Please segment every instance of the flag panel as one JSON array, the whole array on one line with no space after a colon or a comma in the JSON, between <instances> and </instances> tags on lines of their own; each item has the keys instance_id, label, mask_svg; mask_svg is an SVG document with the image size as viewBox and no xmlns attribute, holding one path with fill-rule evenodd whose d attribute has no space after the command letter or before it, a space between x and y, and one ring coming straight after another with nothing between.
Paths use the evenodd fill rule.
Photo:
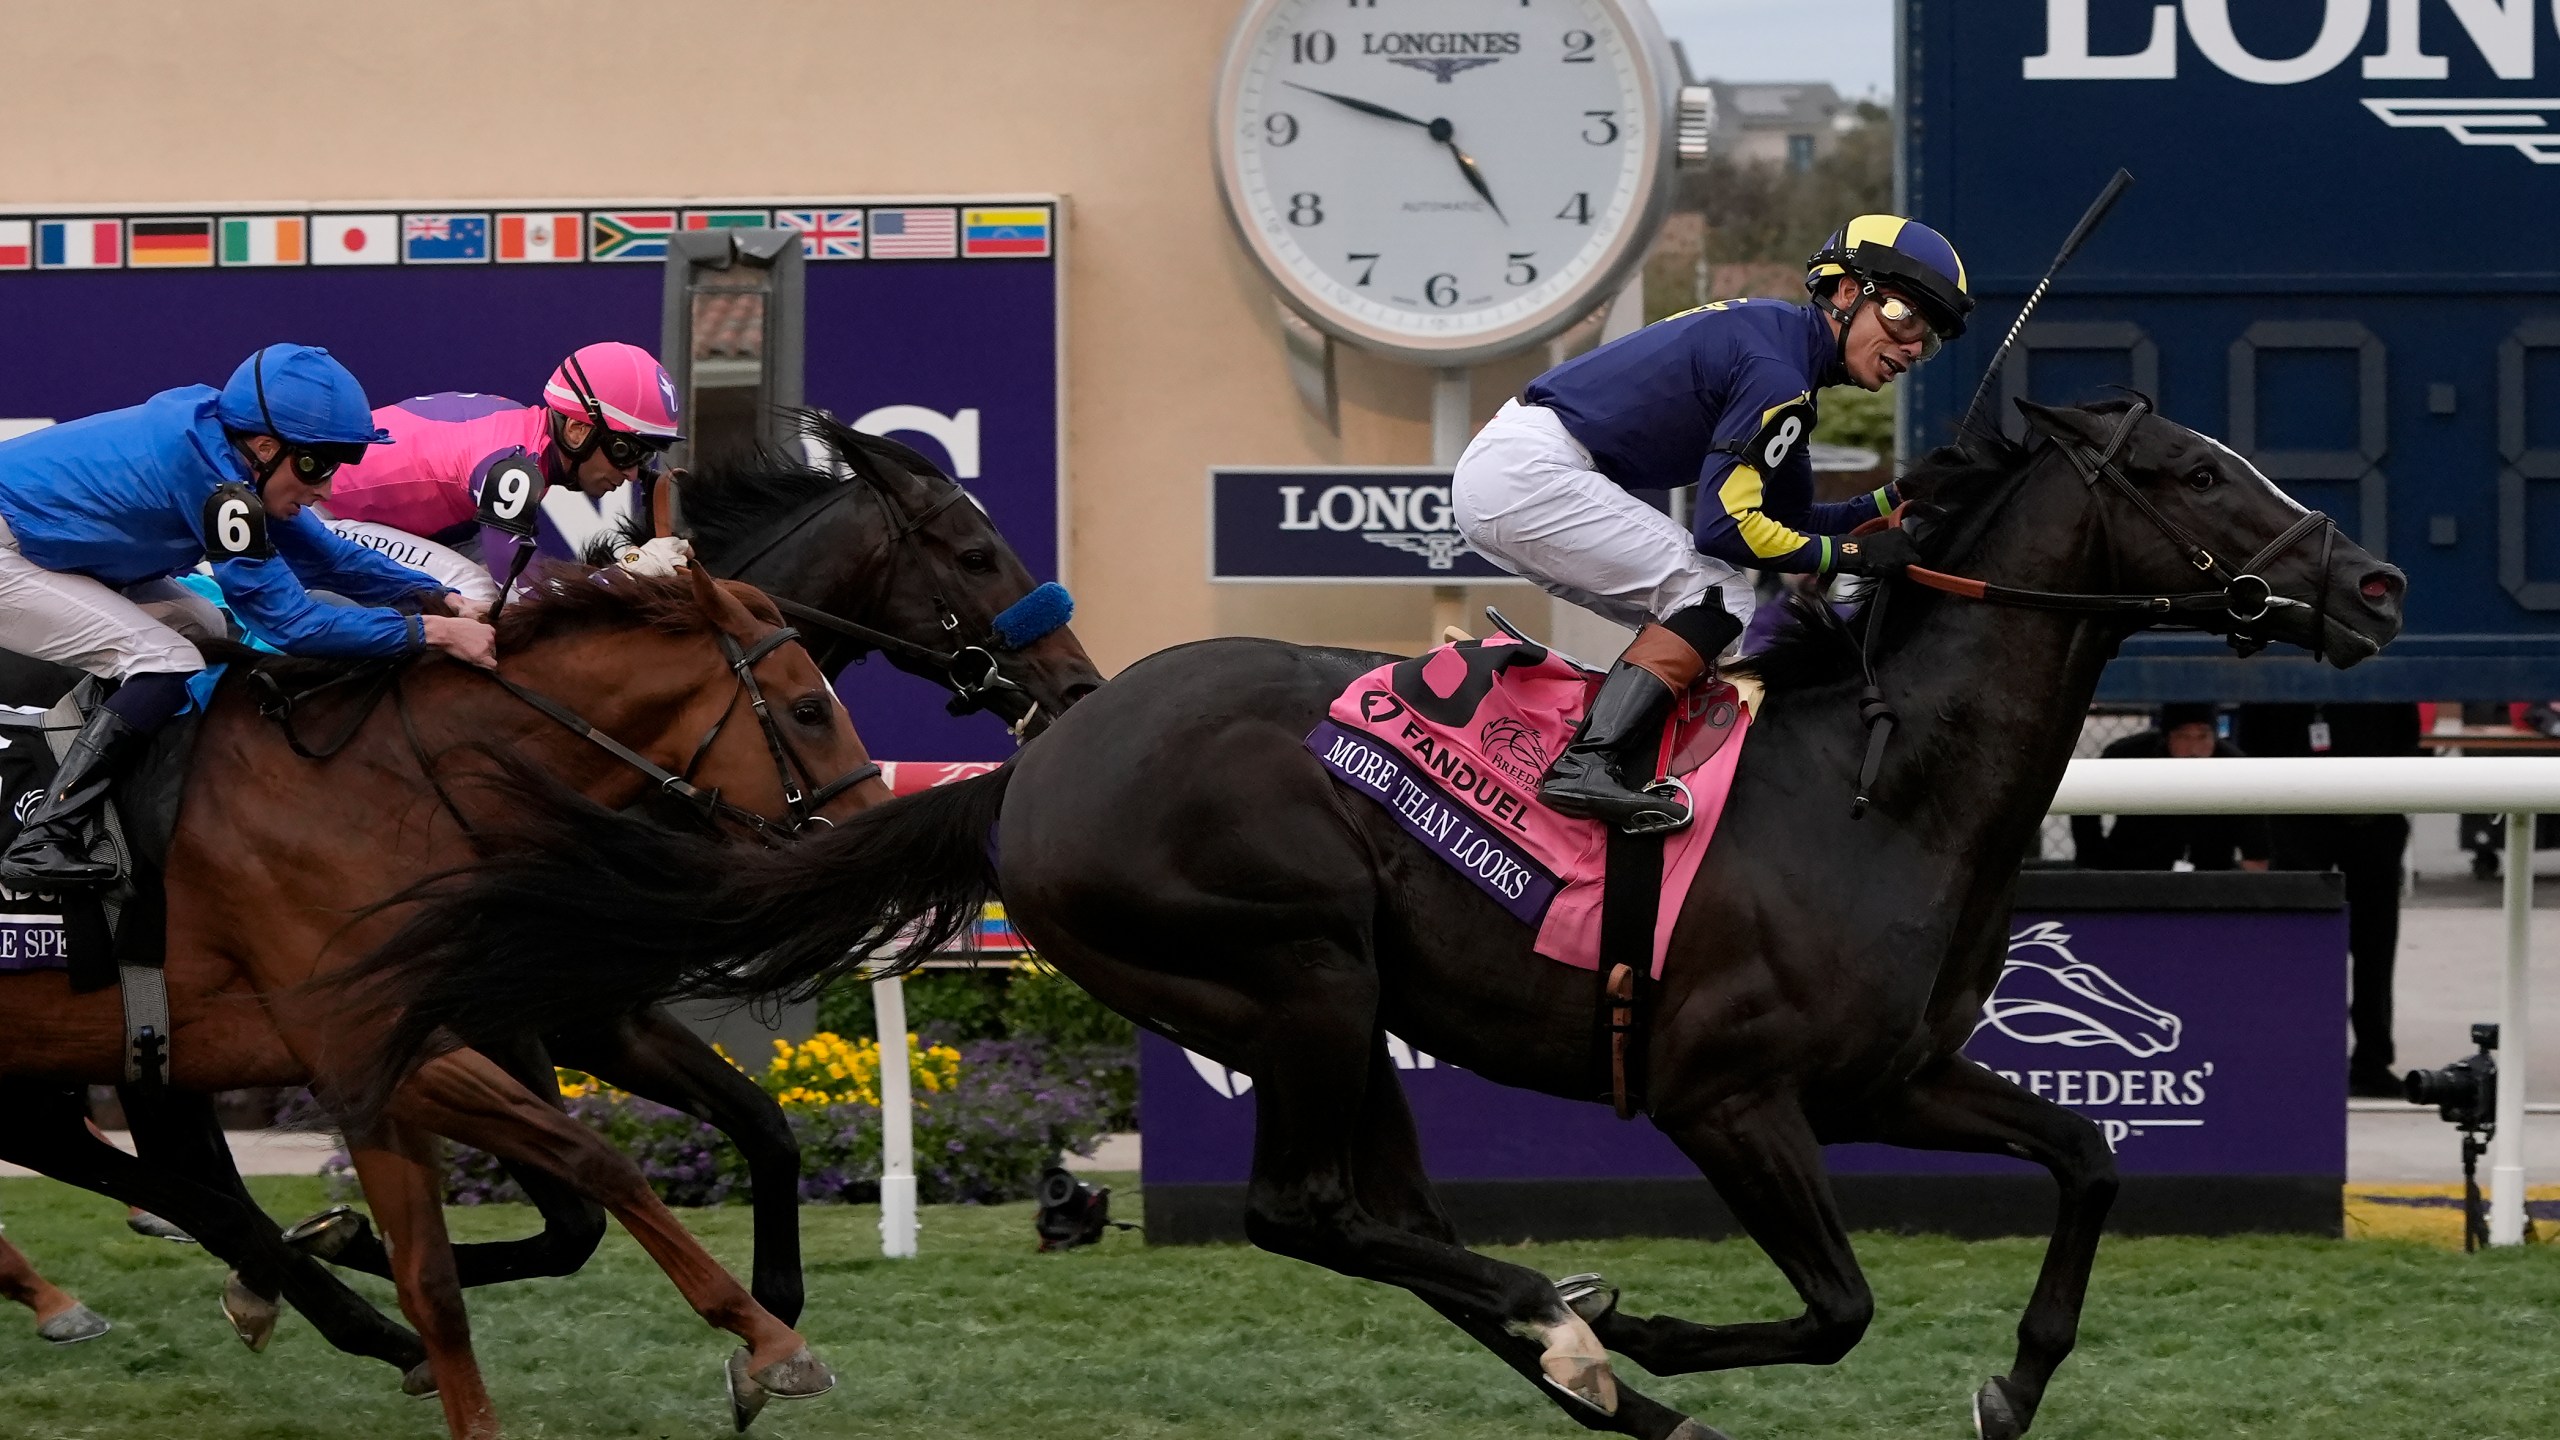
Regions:
<instances>
[{"instance_id":1,"label":"flag panel","mask_svg":"<svg viewBox=\"0 0 2560 1440\"><path fill-rule=\"evenodd\" d=\"M311 217L310 262L317 265L386 265L399 263L400 216L388 213L322 214Z\"/></svg>"}]
</instances>

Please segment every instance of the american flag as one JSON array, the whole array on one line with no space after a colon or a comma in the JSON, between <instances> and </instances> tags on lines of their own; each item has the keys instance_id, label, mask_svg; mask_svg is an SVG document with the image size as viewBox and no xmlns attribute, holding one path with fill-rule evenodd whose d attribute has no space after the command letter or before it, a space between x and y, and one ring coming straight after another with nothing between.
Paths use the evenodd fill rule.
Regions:
<instances>
[{"instance_id":1,"label":"american flag","mask_svg":"<svg viewBox=\"0 0 2560 1440\"><path fill-rule=\"evenodd\" d=\"M955 211L950 208L876 209L869 210L869 257L876 259L903 258L955 258L958 238Z\"/></svg>"},{"instance_id":2,"label":"american flag","mask_svg":"<svg viewBox=\"0 0 2560 1440\"><path fill-rule=\"evenodd\" d=\"M865 253L863 213L858 211L783 210L775 214L778 227L802 231L803 256L810 259L861 259Z\"/></svg>"}]
</instances>

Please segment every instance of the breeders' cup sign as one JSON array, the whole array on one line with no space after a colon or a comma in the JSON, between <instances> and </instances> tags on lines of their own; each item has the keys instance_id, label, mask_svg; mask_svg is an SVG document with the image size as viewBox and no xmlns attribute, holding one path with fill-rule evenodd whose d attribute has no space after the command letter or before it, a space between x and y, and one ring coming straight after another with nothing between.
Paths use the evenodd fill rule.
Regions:
<instances>
[{"instance_id":1,"label":"breeders' cup sign","mask_svg":"<svg viewBox=\"0 0 2560 1440\"><path fill-rule=\"evenodd\" d=\"M1450 471L1428 467L1238 467L1214 467L1209 473L1209 573L1212 581L1461 584L1515 579L1471 548L1457 528L1451 501Z\"/></svg>"},{"instance_id":2,"label":"breeders' cup sign","mask_svg":"<svg viewBox=\"0 0 2560 1440\"><path fill-rule=\"evenodd\" d=\"M2343 914L2332 911L2097 911L2015 917L2005 964L1965 1054L2031 1092L2077 1111L2096 1124L2126 1174L2340 1177L2345 1169ZM1430 1173L1444 1180L1692 1178L1697 1169L1648 1123L1618 1123L1603 1106L1502 1087L1390 1037L1389 1048L1411 1102ZM1248 1178L1253 1124L1249 1077L1148 1034L1142 1052L1146 1184L1233 1184ZM2019 1160L1859 1145L1829 1147L1825 1162L1841 1174L1974 1174L2032 1169Z\"/></svg>"}]
</instances>

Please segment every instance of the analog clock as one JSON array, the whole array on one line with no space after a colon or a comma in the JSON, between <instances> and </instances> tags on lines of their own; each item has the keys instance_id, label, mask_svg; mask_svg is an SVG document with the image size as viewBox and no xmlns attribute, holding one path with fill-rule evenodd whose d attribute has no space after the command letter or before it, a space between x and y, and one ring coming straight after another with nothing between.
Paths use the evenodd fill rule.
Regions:
<instances>
[{"instance_id":1,"label":"analog clock","mask_svg":"<svg viewBox=\"0 0 2560 1440\"><path fill-rule=\"evenodd\" d=\"M1402 359L1449 367L1520 350L1585 317L1622 283L1661 218L1672 168L1677 80L1668 49L1643 0L1251 0L1230 45L1217 95L1215 149L1225 201L1243 240L1294 309L1339 338Z\"/></svg>"}]
</instances>

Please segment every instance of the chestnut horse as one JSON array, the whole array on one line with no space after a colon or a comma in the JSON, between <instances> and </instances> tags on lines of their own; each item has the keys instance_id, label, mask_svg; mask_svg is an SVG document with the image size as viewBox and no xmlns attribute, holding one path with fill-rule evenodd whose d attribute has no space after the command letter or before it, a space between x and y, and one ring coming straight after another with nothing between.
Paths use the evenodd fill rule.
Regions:
<instances>
[{"instance_id":1,"label":"chestnut horse","mask_svg":"<svg viewBox=\"0 0 2560 1440\"><path fill-rule=\"evenodd\" d=\"M887 798L843 708L762 593L694 571L669 581L612 571L553 573L501 617L499 677L435 659L395 672L387 695L324 760L298 757L295 737L257 713L246 677L226 677L202 726L167 867L171 1094L305 1083L333 1107L347 1102L392 1019L364 992L325 982L398 918L363 908L473 854L473 830L506 811L500 756L524 759L599 802L623 807L658 791L719 822L775 833L823 802L826 820ZM454 1437L494 1436L498 1425L474 1357L441 1210L442 1174L433 1136L447 1136L548 1175L617 1216L706 1320L745 1342L728 1369L732 1399L748 1414L765 1394L816 1394L833 1382L797 1334L755 1301L666 1211L633 1164L478 1051L456 1051L407 1079L347 1138L366 1197L389 1238L398 1297L419 1338L386 1322L250 1208L225 1157L206 1154L199 1110L143 1105L136 1124L147 1165L98 1142L71 1115L68 1087L121 1079L126 1033L117 993L76 994L60 971L0 975L9 1041L0 1047L0 1156L165 1214L243 1271L225 1302L255 1349L274 1320L248 1292L282 1290L340 1347L402 1365L413 1390L438 1389Z\"/></svg>"}]
</instances>

